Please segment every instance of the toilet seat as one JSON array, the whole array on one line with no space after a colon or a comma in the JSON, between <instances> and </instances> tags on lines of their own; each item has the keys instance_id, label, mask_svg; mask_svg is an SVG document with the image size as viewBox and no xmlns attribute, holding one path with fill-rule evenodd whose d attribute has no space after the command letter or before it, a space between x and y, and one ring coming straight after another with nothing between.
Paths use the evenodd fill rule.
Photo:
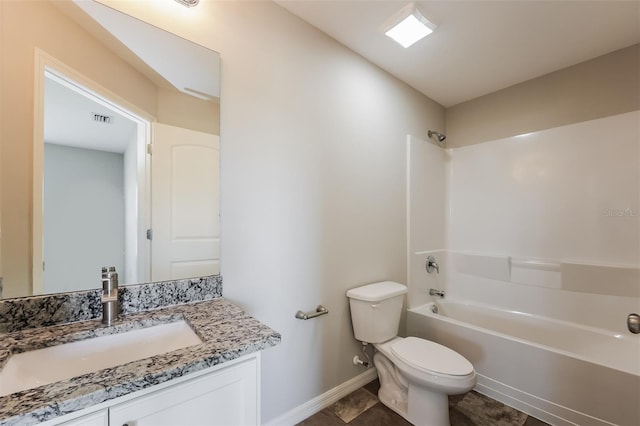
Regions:
<instances>
[{"instance_id":1,"label":"toilet seat","mask_svg":"<svg viewBox=\"0 0 640 426\"><path fill-rule=\"evenodd\" d=\"M474 369L472 365L468 360L458 353L449 348L434 342L415 337L409 337L402 339L398 339L393 342L390 347L390 351L399 359L411 367L428 374L452 376L467 376L473 373Z\"/></svg>"},{"instance_id":2,"label":"toilet seat","mask_svg":"<svg viewBox=\"0 0 640 426\"><path fill-rule=\"evenodd\" d=\"M454 351L438 343L415 337L402 338L396 337L388 341L374 346L404 373L420 383L433 385L437 383L449 388L454 393L453 389L464 388L471 383L470 388L475 384L475 371L472 364L461 355ZM450 365L446 364L449 357L454 360ZM400 343L408 339L407 343ZM446 372L451 372L457 374L450 374ZM417 345L415 354L412 349L416 349ZM397 345L395 350L392 348Z\"/></svg>"}]
</instances>

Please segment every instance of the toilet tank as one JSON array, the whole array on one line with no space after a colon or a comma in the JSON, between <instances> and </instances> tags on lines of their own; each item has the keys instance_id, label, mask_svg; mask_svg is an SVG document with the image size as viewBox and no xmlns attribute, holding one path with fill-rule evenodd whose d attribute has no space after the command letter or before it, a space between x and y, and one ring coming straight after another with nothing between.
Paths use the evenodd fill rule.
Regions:
<instances>
[{"instance_id":1,"label":"toilet tank","mask_svg":"<svg viewBox=\"0 0 640 426\"><path fill-rule=\"evenodd\" d=\"M350 304L351 315L355 338L360 341L370 343L380 343L389 340L397 335L402 311L404 295L407 291L407 287L400 283L385 281L354 288L347 292Z\"/></svg>"}]
</instances>

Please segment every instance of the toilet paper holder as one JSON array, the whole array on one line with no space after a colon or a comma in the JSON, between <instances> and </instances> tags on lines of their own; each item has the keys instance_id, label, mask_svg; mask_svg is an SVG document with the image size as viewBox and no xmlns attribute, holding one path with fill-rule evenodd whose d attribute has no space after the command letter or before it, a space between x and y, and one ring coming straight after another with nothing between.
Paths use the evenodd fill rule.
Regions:
<instances>
[{"instance_id":1,"label":"toilet paper holder","mask_svg":"<svg viewBox=\"0 0 640 426\"><path fill-rule=\"evenodd\" d=\"M295 317L295 318L303 320L306 320L318 317L329 313L328 309L321 305L318 305L315 311L315 312L306 313L300 310L296 312Z\"/></svg>"}]
</instances>

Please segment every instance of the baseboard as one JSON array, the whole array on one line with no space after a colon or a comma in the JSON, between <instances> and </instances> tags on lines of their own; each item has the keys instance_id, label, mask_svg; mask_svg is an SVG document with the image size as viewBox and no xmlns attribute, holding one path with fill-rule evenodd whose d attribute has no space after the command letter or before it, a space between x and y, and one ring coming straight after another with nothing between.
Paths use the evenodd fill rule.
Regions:
<instances>
[{"instance_id":1,"label":"baseboard","mask_svg":"<svg viewBox=\"0 0 640 426\"><path fill-rule=\"evenodd\" d=\"M376 368L370 368L359 375L306 402L278 417L264 424L267 426L293 426L334 403L349 394L375 379L377 376Z\"/></svg>"},{"instance_id":2,"label":"baseboard","mask_svg":"<svg viewBox=\"0 0 640 426\"><path fill-rule=\"evenodd\" d=\"M585 414L546 400L512 387L483 375L477 373L478 381L474 390L480 393L490 397L496 400L554 426L571 426L587 424L595 426L612 426L613 424L604 420L590 416Z\"/></svg>"}]
</instances>

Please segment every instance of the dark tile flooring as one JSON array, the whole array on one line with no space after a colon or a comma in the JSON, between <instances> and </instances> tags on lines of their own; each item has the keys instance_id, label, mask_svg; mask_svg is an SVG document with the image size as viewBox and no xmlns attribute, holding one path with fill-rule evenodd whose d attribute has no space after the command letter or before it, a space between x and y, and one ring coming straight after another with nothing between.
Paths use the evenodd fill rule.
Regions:
<instances>
[{"instance_id":1,"label":"dark tile flooring","mask_svg":"<svg viewBox=\"0 0 640 426\"><path fill-rule=\"evenodd\" d=\"M379 383L377 379L298 424L298 426L343 426L347 424L354 426L412 426L405 419L378 401L377 394ZM548 424L474 391L465 394L449 397L450 422L452 426L547 426Z\"/></svg>"}]
</instances>

